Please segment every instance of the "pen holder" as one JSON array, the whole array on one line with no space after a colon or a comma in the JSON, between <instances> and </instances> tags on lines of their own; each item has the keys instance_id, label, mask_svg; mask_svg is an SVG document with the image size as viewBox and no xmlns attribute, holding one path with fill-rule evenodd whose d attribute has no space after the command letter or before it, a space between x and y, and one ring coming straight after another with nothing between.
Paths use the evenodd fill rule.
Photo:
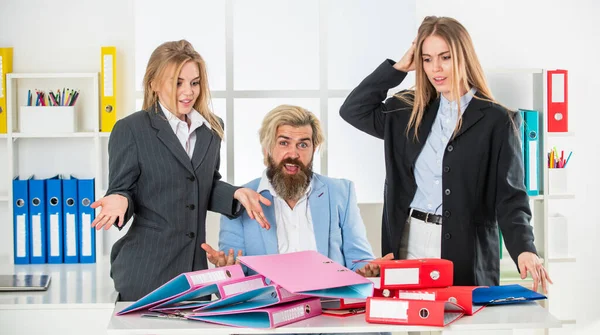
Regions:
<instances>
[{"instance_id":1,"label":"pen holder","mask_svg":"<svg viewBox=\"0 0 600 335\"><path fill-rule=\"evenodd\" d=\"M568 193L568 185L567 170L564 168L551 168L547 171L549 171L549 180L548 178L549 186L549 194L563 194Z\"/></svg>"},{"instance_id":2,"label":"pen holder","mask_svg":"<svg viewBox=\"0 0 600 335\"><path fill-rule=\"evenodd\" d=\"M74 106L19 106L19 119L18 117L19 132L28 133L70 133L76 131L75 108Z\"/></svg>"},{"instance_id":3,"label":"pen holder","mask_svg":"<svg viewBox=\"0 0 600 335\"><path fill-rule=\"evenodd\" d=\"M548 257L555 258L568 257L568 218L560 214L554 214L548 217Z\"/></svg>"}]
</instances>

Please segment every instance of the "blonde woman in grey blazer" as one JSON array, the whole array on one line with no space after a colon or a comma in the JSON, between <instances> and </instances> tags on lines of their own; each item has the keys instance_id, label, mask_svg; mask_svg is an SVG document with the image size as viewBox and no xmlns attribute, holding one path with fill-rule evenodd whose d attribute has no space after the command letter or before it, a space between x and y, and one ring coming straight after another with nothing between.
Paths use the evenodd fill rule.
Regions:
<instances>
[{"instance_id":1,"label":"blonde woman in grey blazer","mask_svg":"<svg viewBox=\"0 0 600 335\"><path fill-rule=\"evenodd\" d=\"M163 43L151 55L144 79L144 97L143 110L129 115L116 123L109 139L109 187L105 196L93 204L93 208L102 207L92 225L98 229L108 229L114 224L120 229L133 217L128 233L114 244L111 254L111 274L120 300L129 301L137 300L182 272L207 269L207 255L200 246L205 240L205 222L208 209L232 217L239 215L243 205L249 215L253 216L263 228L269 228L260 204L270 205L269 201L251 189L235 187L219 180L219 156L223 130L222 121L209 110L209 92L205 63L189 42L184 40Z\"/></svg>"}]
</instances>

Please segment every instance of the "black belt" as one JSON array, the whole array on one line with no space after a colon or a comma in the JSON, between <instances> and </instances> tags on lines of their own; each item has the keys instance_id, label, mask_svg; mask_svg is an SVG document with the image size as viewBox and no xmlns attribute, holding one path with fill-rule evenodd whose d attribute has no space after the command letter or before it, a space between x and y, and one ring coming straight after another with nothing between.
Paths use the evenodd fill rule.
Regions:
<instances>
[{"instance_id":1,"label":"black belt","mask_svg":"<svg viewBox=\"0 0 600 335\"><path fill-rule=\"evenodd\" d=\"M431 223L439 225L442 224L442 216L429 213L422 212L418 210L414 209L412 209L411 217L421 220L425 222Z\"/></svg>"}]
</instances>

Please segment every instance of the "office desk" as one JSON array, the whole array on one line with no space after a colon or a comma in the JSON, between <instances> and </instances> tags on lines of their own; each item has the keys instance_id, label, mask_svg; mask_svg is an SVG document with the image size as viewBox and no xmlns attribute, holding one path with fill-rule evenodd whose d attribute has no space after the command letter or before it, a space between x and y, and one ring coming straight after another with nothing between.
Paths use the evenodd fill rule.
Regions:
<instances>
[{"instance_id":1,"label":"office desk","mask_svg":"<svg viewBox=\"0 0 600 335\"><path fill-rule=\"evenodd\" d=\"M373 332L417 332L435 334L512 334L513 330L557 328L561 327L561 323L545 309L536 303L499 306L485 308L474 316L466 316L444 328L432 327L388 325L366 323L364 314L345 318L332 317L323 315L274 329L257 329L228 327L197 321L171 319L141 318L137 312L121 316L113 315L131 303L125 302L119 302L115 307L114 313L109 322L107 334L113 335L120 334L162 334L166 335L199 334L260 334L293 333L340 333Z\"/></svg>"}]
</instances>

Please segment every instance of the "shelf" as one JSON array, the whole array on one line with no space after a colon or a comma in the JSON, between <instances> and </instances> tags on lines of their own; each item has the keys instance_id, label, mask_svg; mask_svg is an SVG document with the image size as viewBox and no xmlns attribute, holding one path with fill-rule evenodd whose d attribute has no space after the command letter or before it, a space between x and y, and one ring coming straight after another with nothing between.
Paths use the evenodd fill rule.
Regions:
<instances>
[{"instance_id":1,"label":"shelf","mask_svg":"<svg viewBox=\"0 0 600 335\"><path fill-rule=\"evenodd\" d=\"M575 137L575 132L546 132L546 135L550 137Z\"/></svg>"},{"instance_id":2,"label":"shelf","mask_svg":"<svg viewBox=\"0 0 600 335\"><path fill-rule=\"evenodd\" d=\"M98 73L7 73L7 79L37 79L60 78L65 78L69 79L76 78L89 78L98 75Z\"/></svg>"},{"instance_id":3,"label":"shelf","mask_svg":"<svg viewBox=\"0 0 600 335\"><path fill-rule=\"evenodd\" d=\"M576 262L576 258L574 257L555 257L551 258L548 258L548 262L564 263L575 262Z\"/></svg>"},{"instance_id":4,"label":"shelf","mask_svg":"<svg viewBox=\"0 0 600 335\"><path fill-rule=\"evenodd\" d=\"M549 200L553 200L568 199L574 199L576 198L575 194L551 194L549 195L545 195L544 197Z\"/></svg>"},{"instance_id":5,"label":"shelf","mask_svg":"<svg viewBox=\"0 0 600 335\"><path fill-rule=\"evenodd\" d=\"M96 136L97 132L76 132L74 133L13 133L11 137L18 138L92 138Z\"/></svg>"},{"instance_id":6,"label":"shelf","mask_svg":"<svg viewBox=\"0 0 600 335\"><path fill-rule=\"evenodd\" d=\"M561 324L565 325L566 324L575 324L577 323L576 320L568 319L570 320L558 320L562 323Z\"/></svg>"},{"instance_id":7,"label":"shelf","mask_svg":"<svg viewBox=\"0 0 600 335\"><path fill-rule=\"evenodd\" d=\"M111 133L109 132L100 132L99 135L100 138L109 138Z\"/></svg>"},{"instance_id":8,"label":"shelf","mask_svg":"<svg viewBox=\"0 0 600 335\"><path fill-rule=\"evenodd\" d=\"M0 134L0 139L5 139L9 136L7 134Z\"/></svg>"},{"instance_id":9,"label":"shelf","mask_svg":"<svg viewBox=\"0 0 600 335\"><path fill-rule=\"evenodd\" d=\"M541 74L545 71L541 68L490 68L492 69L487 69L486 68L485 73L490 74L520 74L518 73L525 74Z\"/></svg>"},{"instance_id":10,"label":"shelf","mask_svg":"<svg viewBox=\"0 0 600 335\"><path fill-rule=\"evenodd\" d=\"M538 195L536 196L530 196L529 199L532 200L537 201L544 200L544 195Z\"/></svg>"},{"instance_id":11,"label":"shelf","mask_svg":"<svg viewBox=\"0 0 600 335\"><path fill-rule=\"evenodd\" d=\"M4 194L0 194L0 202L8 202L9 200L9 199L8 195Z\"/></svg>"}]
</instances>

